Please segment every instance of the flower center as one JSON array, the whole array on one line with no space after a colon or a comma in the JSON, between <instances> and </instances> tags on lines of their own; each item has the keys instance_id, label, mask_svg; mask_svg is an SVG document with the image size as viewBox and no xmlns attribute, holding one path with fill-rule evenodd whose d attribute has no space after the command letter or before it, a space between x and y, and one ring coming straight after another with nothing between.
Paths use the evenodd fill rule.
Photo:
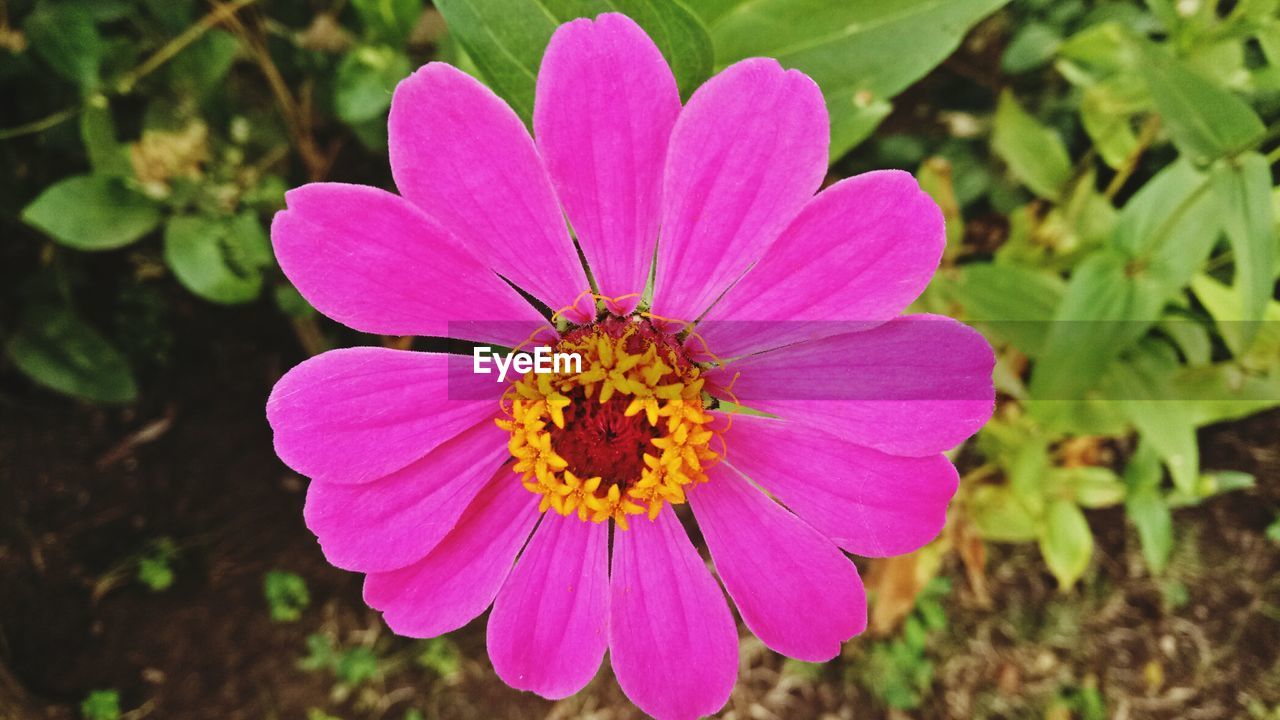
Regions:
<instances>
[{"instance_id":1,"label":"flower center","mask_svg":"<svg viewBox=\"0 0 1280 720\"><path fill-rule=\"evenodd\" d=\"M709 447L715 432L708 427L714 418L705 410L699 366L691 361L677 339L641 317L622 318L610 315L599 322L565 331L553 350L558 353L577 353L582 359L580 372L528 373L505 392L502 403L507 418L498 420L498 425L510 433L509 448L525 488L542 497L540 508L597 522L612 518L621 529L627 529L627 515L646 513L653 520L665 503L685 503L685 485L706 481L705 469L721 456Z\"/></svg>"}]
</instances>

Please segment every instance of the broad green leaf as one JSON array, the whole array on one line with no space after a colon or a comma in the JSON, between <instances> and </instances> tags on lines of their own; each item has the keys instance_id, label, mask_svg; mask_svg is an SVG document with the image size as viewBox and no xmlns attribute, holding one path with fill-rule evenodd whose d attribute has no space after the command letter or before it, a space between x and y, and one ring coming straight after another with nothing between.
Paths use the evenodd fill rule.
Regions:
<instances>
[{"instance_id":1,"label":"broad green leaf","mask_svg":"<svg viewBox=\"0 0 1280 720\"><path fill-rule=\"evenodd\" d=\"M346 55L339 65L335 79L334 102L336 115L346 123L354 125L379 118L390 106L393 91L397 83L412 72L411 61L401 52L386 46L363 46L355 49Z\"/></svg>"},{"instance_id":2,"label":"broad green leaf","mask_svg":"<svg viewBox=\"0 0 1280 720\"><path fill-rule=\"evenodd\" d=\"M1032 376L1030 389L1033 397L1044 400L1081 400L1121 352L1138 340L1157 319L1164 300L1134 282L1129 273L1129 263L1123 256L1111 251L1099 251L1087 259L1075 270L1049 330Z\"/></svg>"},{"instance_id":3,"label":"broad green leaf","mask_svg":"<svg viewBox=\"0 0 1280 720\"><path fill-rule=\"evenodd\" d=\"M1280 67L1280 20L1273 17L1270 21L1259 25L1256 29L1256 38L1263 53L1270 67Z\"/></svg>"},{"instance_id":4,"label":"broad green leaf","mask_svg":"<svg viewBox=\"0 0 1280 720\"><path fill-rule=\"evenodd\" d=\"M262 269L269 260L263 252L264 234L251 213L231 219L202 216L180 216L172 218L166 226L164 241L164 259L181 283L197 295L213 302L228 304L248 302L258 298L263 281Z\"/></svg>"},{"instance_id":5,"label":"broad green leaf","mask_svg":"<svg viewBox=\"0 0 1280 720\"><path fill-rule=\"evenodd\" d=\"M959 303L967 320L981 324L995 337L1009 342L1029 356L1037 356L1043 347L1052 319L1065 291L1065 284L1057 275L1012 265L984 263L975 263L958 267L958 278L954 285L955 301Z\"/></svg>"},{"instance_id":6,"label":"broad green leaf","mask_svg":"<svg viewBox=\"0 0 1280 720\"><path fill-rule=\"evenodd\" d=\"M5 346L6 353L17 368L37 383L62 393L98 402L119 403L132 401L137 396L137 387L126 359L104 338L67 308L38 305L28 309L18 329Z\"/></svg>"},{"instance_id":7,"label":"broad green leaf","mask_svg":"<svg viewBox=\"0 0 1280 720\"><path fill-rule=\"evenodd\" d=\"M106 96L98 94L88 100L80 117L80 133L95 174L101 176L132 177L133 171L126 148L117 138L115 126Z\"/></svg>"},{"instance_id":8,"label":"broad green leaf","mask_svg":"<svg viewBox=\"0 0 1280 720\"><path fill-rule=\"evenodd\" d=\"M173 58L169 67L169 76L174 86L198 97L206 95L219 86L231 67L239 47L239 41L228 31L212 29Z\"/></svg>"},{"instance_id":9,"label":"broad green leaf","mask_svg":"<svg viewBox=\"0 0 1280 720\"><path fill-rule=\"evenodd\" d=\"M1114 364L1108 376L1106 386L1110 397L1117 398L1120 409L1136 428L1143 441L1151 446L1168 467L1175 486L1185 491L1193 488L1199 473L1199 448L1196 439L1195 405L1176 395L1171 379L1179 366L1169 347L1160 342L1145 341L1127 356L1127 361Z\"/></svg>"},{"instance_id":10,"label":"broad green leaf","mask_svg":"<svg viewBox=\"0 0 1280 720\"><path fill-rule=\"evenodd\" d=\"M1015 450L1012 460L1007 469L1010 490L1020 503L1038 517L1044 512L1045 481L1050 465L1047 441L1041 437L1032 437Z\"/></svg>"},{"instance_id":11,"label":"broad green leaf","mask_svg":"<svg viewBox=\"0 0 1280 720\"><path fill-rule=\"evenodd\" d=\"M748 57L764 56L777 58L784 66L804 71L822 87L832 119L832 157L838 157L848 151L858 139L844 130L854 98L868 96L874 101L888 100L909 86L953 52L972 25L1004 5L1008 0L754 0L738 3L726 12L716 13L710 28L718 68Z\"/></svg>"},{"instance_id":12,"label":"broad green leaf","mask_svg":"<svg viewBox=\"0 0 1280 720\"><path fill-rule=\"evenodd\" d=\"M1170 509L1159 492L1162 476L1159 458L1149 442L1141 441L1126 466L1124 475L1128 491L1126 499L1126 514L1136 527L1147 564L1153 573L1160 573L1166 565L1172 546L1172 526Z\"/></svg>"},{"instance_id":13,"label":"broad green leaf","mask_svg":"<svg viewBox=\"0 0 1280 720\"><path fill-rule=\"evenodd\" d=\"M1132 90L1136 83L1132 75L1120 75L1085 88L1081 99L1080 114L1082 124L1099 154L1110 167L1117 169L1124 165L1139 145L1139 139L1132 126L1132 115L1141 110L1141 97L1135 98Z\"/></svg>"},{"instance_id":14,"label":"broad green leaf","mask_svg":"<svg viewBox=\"0 0 1280 720\"><path fill-rule=\"evenodd\" d=\"M1125 500L1125 487L1118 476L1109 468L1097 466L1080 466L1067 468L1054 468L1049 472L1048 482L1061 487L1066 497L1085 508L1102 508L1117 505Z\"/></svg>"},{"instance_id":15,"label":"broad green leaf","mask_svg":"<svg viewBox=\"0 0 1280 720\"><path fill-rule=\"evenodd\" d=\"M967 497L965 506L967 514L973 521L983 539L995 542L1025 542L1037 539L1035 516L1004 486L987 484L978 486Z\"/></svg>"},{"instance_id":16,"label":"broad green leaf","mask_svg":"<svg viewBox=\"0 0 1280 720\"><path fill-rule=\"evenodd\" d=\"M1001 60L1001 66L1006 73L1017 74L1045 65L1053 56L1062 42L1062 37L1057 28L1043 23L1033 22L1018 29L1006 48Z\"/></svg>"},{"instance_id":17,"label":"broad green leaf","mask_svg":"<svg viewBox=\"0 0 1280 720\"><path fill-rule=\"evenodd\" d=\"M1039 547L1048 567L1063 591L1070 589L1086 570L1093 551L1093 537L1086 519L1078 506L1068 500L1055 500L1048 506L1039 535Z\"/></svg>"},{"instance_id":18,"label":"broad green leaf","mask_svg":"<svg viewBox=\"0 0 1280 720\"><path fill-rule=\"evenodd\" d=\"M1201 367L1179 369L1174 372L1168 384L1170 395L1179 400L1178 404L1196 427L1239 419L1280 405L1280 357L1273 355L1269 373L1262 374L1245 370L1235 363L1219 363Z\"/></svg>"},{"instance_id":19,"label":"broad green leaf","mask_svg":"<svg viewBox=\"0 0 1280 720\"><path fill-rule=\"evenodd\" d=\"M1240 152L1253 146L1264 134L1265 128L1261 120L1249 105L1230 91L1207 79L1178 59L1149 43L1140 43L1143 60L1140 66L1149 84L1155 104L1174 142L1181 151L1201 163Z\"/></svg>"},{"instance_id":20,"label":"broad green leaf","mask_svg":"<svg viewBox=\"0 0 1280 720\"><path fill-rule=\"evenodd\" d=\"M1212 357L1213 342L1208 328L1199 322L1184 316L1167 314L1157 326L1160 332L1167 336L1178 348L1189 366L1200 366L1208 364Z\"/></svg>"},{"instance_id":21,"label":"broad green leaf","mask_svg":"<svg viewBox=\"0 0 1280 720\"><path fill-rule=\"evenodd\" d=\"M1112 244L1127 257L1124 272L1134 298L1138 301L1129 313L1120 317L1129 320L1134 340L1158 317L1160 308L1171 299L1181 296L1190 280L1202 267L1221 232L1221 218L1209 186L1208 176L1196 171L1187 161L1179 160L1159 173L1128 202L1117 219Z\"/></svg>"},{"instance_id":22,"label":"broad green leaf","mask_svg":"<svg viewBox=\"0 0 1280 720\"><path fill-rule=\"evenodd\" d=\"M1124 73L1135 67L1138 61L1134 33L1116 21L1089 26L1070 37L1059 47L1056 68L1073 84L1087 86Z\"/></svg>"},{"instance_id":23,"label":"broad green leaf","mask_svg":"<svg viewBox=\"0 0 1280 720\"><path fill-rule=\"evenodd\" d=\"M1191 280L1191 287L1197 298L1213 318L1224 341L1243 367L1258 370L1265 370L1271 367L1280 355L1280 302L1273 300L1268 301L1264 310L1261 323L1247 322L1242 308L1241 293L1233 290L1202 273Z\"/></svg>"},{"instance_id":24,"label":"broad green leaf","mask_svg":"<svg viewBox=\"0 0 1280 720\"><path fill-rule=\"evenodd\" d=\"M46 1L41 3L25 20L23 28L33 48L57 73L80 86L86 93L97 87L100 81L100 67L106 47L96 29L94 16L88 9L74 5Z\"/></svg>"},{"instance_id":25,"label":"broad green leaf","mask_svg":"<svg viewBox=\"0 0 1280 720\"><path fill-rule=\"evenodd\" d=\"M1159 456L1148 442L1140 440L1124 469L1124 481L1131 493L1159 489L1163 477Z\"/></svg>"},{"instance_id":26,"label":"broad green leaf","mask_svg":"<svg viewBox=\"0 0 1280 720\"><path fill-rule=\"evenodd\" d=\"M892 112L892 104L887 100L868 95L859 94L847 97L832 97L829 93L826 97L830 119L830 135L829 158L833 162L871 135L879 125ZM835 107L831 103L843 103L842 107Z\"/></svg>"},{"instance_id":27,"label":"broad green leaf","mask_svg":"<svg viewBox=\"0 0 1280 720\"><path fill-rule=\"evenodd\" d=\"M1153 574L1160 574L1167 565L1173 544L1172 518L1169 507L1157 491L1146 489L1130 494L1126 501L1126 514L1137 529L1143 554L1147 564Z\"/></svg>"},{"instance_id":28,"label":"broad green leaf","mask_svg":"<svg viewBox=\"0 0 1280 720\"><path fill-rule=\"evenodd\" d=\"M75 176L58 182L47 188L22 211L22 220L44 232L60 243L81 250L107 250L122 247L136 241L156 227L162 218L159 208L145 197L129 189L119 179L102 176Z\"/></svg>"},{"instance_id":29,"label":"broad green leaf","mask_svg":"<svg viewBox=\"0 0 1280 720\"><path fill-rule=\"evenodd\" d=\"M479 3L468 0L437 0L434 5L443 15L450 29L493 90L503 97L527 123L532 115L535 80L547 43L560 24L579 17L593 18L603 12L620 12L632 18L649 34L671 66L683 96L687 96L709 76L713 59L711 42L701 21L683 4L674 0L655 2L648 0L489 0Z\"/></svg>"},{"instance_id":30,"label":"broad green leaf","mask_svg":"<svg viewBox=\"0 0 1280 720\"><path fill-rule=\"evenodd\" d=\"M1053 200L1059 198L1071 177L1071 162L1064 144L1056 132L1044 126L1021 107L1008 90L1001 95L996 111L991 148L1003 159L1015 176L1040 197Z\"/></svg>"},{"instance_id":31,"label":"broad green leaf","mask_svg":"<svg viewBox=\"0 0 1280 720\"><path fill-rule=\"evenodd\" d=\"M704 24L709 27L721 17L738 6L746 3L751 0L699 0L695 2L687 2L689 9L695 12Z\"/></svg>"},{"instance_id":32,"label":"broad green leaf","mask_svg":"<svg viewBox=\"0 0 1280 720\"><path fill-rule=\"evenodd\" d=\"M1262 318L1273 295L1275 284L1272 269L1276 259L1277 234L1271 203L1271 173L1267 159L1257 152L1250 152L1233 161L1221 161L1211 171L1211 184L1223 216L1222 222L1234 254L1235 284L1242 297L1242 320L1258 320ZM1257 325L1245 325L1246 343Z\"/></svg>"}]
</instances>

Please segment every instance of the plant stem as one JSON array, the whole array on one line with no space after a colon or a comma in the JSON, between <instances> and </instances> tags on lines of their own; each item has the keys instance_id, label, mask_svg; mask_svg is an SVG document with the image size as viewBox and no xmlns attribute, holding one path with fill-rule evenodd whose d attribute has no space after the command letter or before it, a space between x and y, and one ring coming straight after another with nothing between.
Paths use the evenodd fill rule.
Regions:
<instances>
[{"instance_id":1,"label":"plant stem","mask_svg":"<svg viewBox=\"0 0 1280 720\"><path fill-rule=\"evenodd\" d=\"M23 136L42 132L58 125L77 116L84 110L82 105L61 110L44 118L14 127L0 130L0 140L7 140Z\"/></svg>"},{"instance_id":2,"label":"plant stem","mask_svg":"<svg viewBox=\"0 0 1280 720\"><path fill-rule=\"evenodd\" d=\"M118 93L128 94L139 81L163 65L218 24L230 18L235 12L259 0L235 0L227 5L216 5L212 11L163 46L142 63L124 75L117 85Z\"/></svg>"},{"instance_id":3,"label":"plant stem","mask_svg":"<svg viewBox=\"0 0 1280 720\"><path fill-rule=\"evenodd\" d=\"M1153 114L1148 116L1140 131L1138 146L1127 156L1123 165L1105 189L1104 194L1109 200L1113 199L1136 170L1142 156L1154 140L1160 125L1160 115Z\"/></svg>"}]
</instances>

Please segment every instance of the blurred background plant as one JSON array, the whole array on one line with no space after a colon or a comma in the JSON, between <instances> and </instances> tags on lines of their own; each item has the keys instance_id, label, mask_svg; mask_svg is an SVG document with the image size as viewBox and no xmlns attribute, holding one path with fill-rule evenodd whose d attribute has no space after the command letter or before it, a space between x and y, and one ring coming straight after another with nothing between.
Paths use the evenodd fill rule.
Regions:
<instances>
[{"instance_id":1,"label":"blurred background plant","mask_svg":"<svg viewBox=\"0 0 1280 720\"><path fill-rule=\"evenodd\" d=\"M1129 711L1137 716L1270 717L1280 704L1277 562L1277 441L1280 434L1280 249L1275 164L1280 158L1280 0L564 0L0 0L0 227L0 329L6 434L29 416L56 435L66 423L97 439L73 451L106 456L67 482L75 489L95 477L133 489L137 448L166 441L175 413L193 404L182 378L209 377L205 356L254 376L213 432L263 423L254 411L285 358L347 344L409 345L401 338L363 338L314 314L273 262L267 227L287 188L318 179L392 186L386 166L386 116L393 86L422 62L445 59L482 78L528 121L540 54L558 22L616 9L645 26L671 63L685 97L714 71L745 56L766 55L809 73L823 88L832 118L831 179L885 166L912 170L949 219L944 267L914 309L949 314L976 325L997 347L999 403L992 422L955 455L964 478L944 536L912 557L862 563L873 595L872 641L853 642L832 666L779 665L744 650L744 683L731 705L805 716L861 697L887 713L1098 718ZM242 611L262 614L298 659L277 665L324 677L320 694L292 700L310 716L420 717L419 696L390 687L403 678L456 687L484 651L471 640L410 643L386 636L375 617L352 620L360 597L338 573L319 596L307 582L327 571L311 560L299 574L268 565L248 578ZM216 585L222 563L214 539L241 527L221 514L189 530L180 509L165 533L143 528L159 513L128 492L105 527L132 515L142 520L87 572L92 605L128 591L130 578L182 605L183 583ZM1241 650L1212 644L1210 624L1195 611L1260 625L1262 651L1247 679L1210 657ZM121 695L100 682L59 692L86 717L145 716L161 702L134 688ZM15 502L41 493L50 446L13 440L4 472ZM1136 650L1110 634L1125 623L1144 625L1151 654L1133 674L1117 676L1088 657ZM283 567L309 551L293 477L272 501L291 515L290 542L263 552ZM281 475L258 428L247 432L253 471L227 475L227 493ZM1210 603L1201 587L1218 564L1241 577L1238 591ZM616 689L585 692L566 713L619 704ZM70 510L31 520L41 532L75 534ZM0 579L47 573L40 559L8 566L0 544ZM11 519L15 548L40 549L25 521ZM220 352L215 343L243 334L267 341ZM0 627L22 621L0 592ZM1194 509L1226 493L1244 497L1243 504ZM1195 643L1200 661L1187 661L1183 641ZM161 716L196 716L174 704ZM14 658L0 631L0 660ZM516 695L512 707L543 707ZM453 707L436 692L430 708Z\"/></svg>"}]
</instances>

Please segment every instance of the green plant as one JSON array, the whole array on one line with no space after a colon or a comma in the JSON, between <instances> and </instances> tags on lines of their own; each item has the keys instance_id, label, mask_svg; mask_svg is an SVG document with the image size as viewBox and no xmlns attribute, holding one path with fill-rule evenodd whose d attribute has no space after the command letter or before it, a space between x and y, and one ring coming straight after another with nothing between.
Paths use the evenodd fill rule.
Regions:
<instances>
[{"instance_id":1,"label":"green plant","mask_svg":"<svg viewBox=\"0 0 1280 720\"><path fill-rule=\"evenodd\" d=\"M290 572L274 570L265 574L263 584L264 594L273 620L279 622L293 622L300 619L303 611L307 608L310 602L310 596L304 579L298 575Z\"/></svg>"},{"instance_id":2,"label":"green plant","mask_svg":"<svg viewBox=\"0 0 1280 720\"><path fill-rule=\"evenodd\" d=\"M904 621L900 635L885 641L876 642L871 646L865 670L857 674L860 683L887 707L902 710L911 710L919 707L933 682L934 666L928 655L928 643L932 635L945 629L947 624L944 602L951 589L950 582L945 578L935 578L929 582L916 600L916 606Z\"/></svg>"},{"instance_id":3,"label":"green plant","mask_svg":"<svg viewBox=\"0 0 1280 720\"><path fill-rule=\"evenodd\" d=\"M175 577L172 564L178 553L177 547L172 539L165 537L152 542L146 551L137 558L137 579L153 591L158 592L168 589L172 584Z\"/></svg>"},{"instance_id":4,"label":"green plant","mask_svg":"<svg viewBox=\"0 0 1280 720\"><path fill-rule=\"evenodd\" d=\"M995 419L979 434L978 447L988 464L968 478L962 499L986 539L1038 543L1049 567L1065 590L1086 572L1094 541L1083 510L1123 504L1153 573L1164 569L1174 538L1172 509L1253 485L1250 476L1202 469L1196 430L1280 405L1280 303L1273 298L1280 267L1276 205L1280 197L1269 172L1280 151L1272 147L1280 82L1280 56L1272 3L1114 4L1092 8L1081 2L1025 2L1009 9L1019 30L1004 52L1004 70L1022 75L998 94L989 148L1000 162L988 165L951 141L920 166L921 183L939 199L954 226L970 208L992 207L1009 216L1008 234L990 256L974 255L960 242L947 249L944 273L919 302L919 308L952 312L977 325L998 348L997 385L1006 398ZM1070 457L1079 442L1094 448L1094 458Z\"/></svg>"},{"instance_id":5,"label":"green plant","mask_svg":"<svg viewBox=\"0 0 1280 720\"><path fill-rule=\"evenodd\" d=\"M94 690L80 704L80 715L86 720L118 720L121 715L118 692L114 690Z\"/></svg>"}]
</instances>

